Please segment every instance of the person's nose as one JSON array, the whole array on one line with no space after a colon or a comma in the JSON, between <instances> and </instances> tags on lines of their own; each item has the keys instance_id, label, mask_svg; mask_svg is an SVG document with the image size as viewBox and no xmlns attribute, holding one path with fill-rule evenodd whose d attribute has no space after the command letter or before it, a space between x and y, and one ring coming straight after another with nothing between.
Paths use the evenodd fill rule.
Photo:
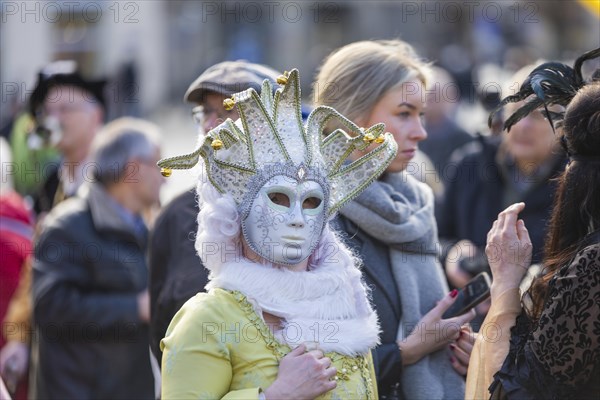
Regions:
<instances>
[{"instance_id":1,"label":"person's nose","mask_svg":"<svg viewBox=\"0 0 600 400\"><path fill-rule=\"evenodd\" d=\"M428 135L421 118L418 118L415 122L411 130L410 137L413 141L419 142L426 139Z\"/></svg>"},{"instance_id":2,"label":"person's nose","mask_svg":"<svg viewBox=\"0 0 600 400\"><path fill-rule=\"evenodd\" d=\"M534 124L534 117L531 115L527 115L518 122L519 127L522 131L527 132L529 131L533 128ZM516 123L515 126L517 125Z\"/></svg>"},{"instance_id":3,"label":"person's nose","mask_svg":"<svg viewBox=\"0 0 600 400\"><path fill-rule=\"evenodd\" d=\"M297 228L303 228L305 224L304 216L302 212L301 202L296 202L292 211L291 212L290 219L288 223L289 226Z\"/></svg>"}]
</instances>

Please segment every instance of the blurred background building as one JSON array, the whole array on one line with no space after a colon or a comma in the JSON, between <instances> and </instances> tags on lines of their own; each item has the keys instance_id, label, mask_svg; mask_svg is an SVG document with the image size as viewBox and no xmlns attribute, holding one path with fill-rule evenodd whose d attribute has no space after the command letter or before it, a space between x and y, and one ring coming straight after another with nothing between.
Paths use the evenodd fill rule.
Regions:
<instances>
[{"instance_id":1,"label":"blurred background building","mask_svg":"<svg viewBox=\"0 0 600 400\"><path fill-rule=\"evenodd\" d=\"M502 76L539 58L570 60L584 51L600 46L600 0L410 1L90 1L74 0L70 1L0 1L0 35L1 125L7 124L24 105L34 85L38 70L48 62L59 59L76 59L86 75L108 77L109 118L125 115L141 116L155 120L166 133L164 155L170 155L189 149L195 142L195 127L182 98L187 86L208 66L224 60L242 59L267 64L281 71L295 67L302 72L305 101L310 104L311 81L321 60L334 49L350 42L365 39L401 38L411 43L421 55L448 70L458 82L461 103L473 104L485 96L486 88L500 87ZM190 186L189 177L180 175L170 179L164 200L169 199L185 181ZM469 121L467 117L464 124L476 130L484 121Z\"/></svg>"}]
</instances>

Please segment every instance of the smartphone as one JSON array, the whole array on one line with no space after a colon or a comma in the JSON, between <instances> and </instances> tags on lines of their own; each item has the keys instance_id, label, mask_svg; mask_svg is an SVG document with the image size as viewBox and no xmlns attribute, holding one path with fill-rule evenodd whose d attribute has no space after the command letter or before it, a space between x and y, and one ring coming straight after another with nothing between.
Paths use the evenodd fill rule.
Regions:
<instances>
[{"instance_id":1,"label":"smartphone","mask_svg":"<svg viewBox=\"0 0 600 400\"><path fill-rule=\"evenodd\" d=\"M465 313L488 298L490 295L490 290L491 280L487 272L482 272L476 276L461 289L459 291L456 300L442 316L443 319L451 318Z\"/></svg>"}]
</instances>

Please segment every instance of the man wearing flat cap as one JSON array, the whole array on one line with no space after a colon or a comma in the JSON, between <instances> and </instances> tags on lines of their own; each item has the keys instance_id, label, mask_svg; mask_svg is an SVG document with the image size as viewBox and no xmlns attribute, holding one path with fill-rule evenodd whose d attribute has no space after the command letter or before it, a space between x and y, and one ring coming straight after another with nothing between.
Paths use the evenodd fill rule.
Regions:
<instances>
[{"instance_id":1,"label":"man wearing flat cap","mask_svg":"<svg viewBox=\"0 0 600 400\"><path fill-rule=\"evenodd\" d=\"M193 109L194 116L200 124L202 129L207 132L228 118L235 120L239 117L235 109L228 111L223 107L223 100L236 93L252 88L260 93L262 83L266 78L274 82L279 74L270 67L238 60L218 63L209 68L192 83L184 95L184 100L198 105Z\"/></svg>"},{"instance_id":2,"label":"man wearing flat cap","mask_svg":"<svg viewBox=\"0 0 600 400\"><path fill-rule=\"evenodd\" d=\"M208 279L208 274L195 250L194 241L198 226L197 217L199 210L194 190L188 190L174 199L163 210L157 220L151 238L149 261L150 271L151 333L151 347L160 364L161 354L159 345L173 316L186 301L198 292L203 291ZM235 109L228 111L223 107L223 100L238 92L251 88L260 93L263 80L268 79L274 83L280 73L268 67L244 61L225 61L210 67L193 82L185 93L184 101L197 105L193 108L193 115L199 126L200 133L204 134L228 118L235 120L239 117Z\"/></svg>"}]
</instances>

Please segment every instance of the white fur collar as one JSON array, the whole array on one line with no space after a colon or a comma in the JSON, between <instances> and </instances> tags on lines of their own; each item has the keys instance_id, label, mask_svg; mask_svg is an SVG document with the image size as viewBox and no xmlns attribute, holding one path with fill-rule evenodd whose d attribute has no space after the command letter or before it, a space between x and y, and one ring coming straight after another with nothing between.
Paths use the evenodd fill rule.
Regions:
<instances>
[{"instance_id":1,"label":"white fur collar","mask_svg":"<svg viewBox=\"0 0 600 400\"><path fill-rule=\"evenodd\" d=\"M284 322L284 329L274 335L280 343L294 347L305 342L318 342L321 349L325 352L332 352L353 356L366 353L379 343L379 326L377 316L369 303L366 291L361 281L361 272L353 265L344 266L339 263L328 263L306 272L297 272L254 263L244 258L240 261L222 264L218 272L213 270L207 289L216 288L239 291L244 294L253 305L258 315L262 318L263 311L282 318Z\"/></svg>"}]
</instances>

